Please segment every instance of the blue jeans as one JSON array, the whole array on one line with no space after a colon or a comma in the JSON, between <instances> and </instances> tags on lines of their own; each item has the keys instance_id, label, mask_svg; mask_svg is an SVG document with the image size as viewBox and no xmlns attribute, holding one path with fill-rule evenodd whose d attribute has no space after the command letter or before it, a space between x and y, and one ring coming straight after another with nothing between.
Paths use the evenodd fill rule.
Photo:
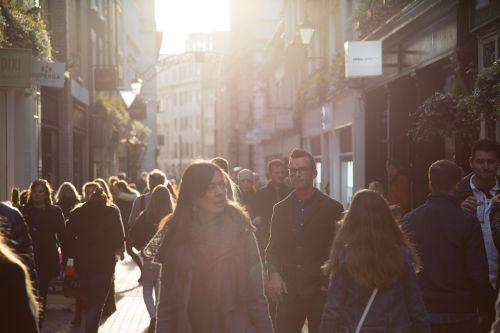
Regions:
<instances>
[{"instance_id":1,"label":"blue jeans","mask_svg":"<svg viewBox=\"0 0 500 333\"><path fill-rule=\"evenodd\" d=\"M110 286L114 271L111 270L105 273L103 272L95 273L79 272L79 278L84 289L87 298L85 311L86 315L85 330L86 333L97 333L103 308Z\"/></svg>"},{"instance_id":2,"label":"blue jeans","mask_svg":"<svg viewBox=\"0 0 500 333\"><path fill-rule=\"evenodd\" d=\"M144 301L148 312L151 318L156 318L156 307L159 295L159 279L160 265L153 263L148 259L144 259L142 274L143 294ZM154 291L155 297L153 297L153 289Z\"/></svg>"}]
</instances>

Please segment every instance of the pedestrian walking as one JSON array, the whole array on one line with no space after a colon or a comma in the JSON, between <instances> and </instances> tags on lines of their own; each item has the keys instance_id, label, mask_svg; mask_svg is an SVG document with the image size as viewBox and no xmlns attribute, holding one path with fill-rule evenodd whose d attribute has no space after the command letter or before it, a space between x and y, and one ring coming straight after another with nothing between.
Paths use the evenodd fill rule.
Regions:
<instances>
[{"instance_id":1,"label":"pedestrian walking","mask_svg":"<svg viewBox=\"0 0 500 333\"><path fill-rule=\"evenodd\" d=\"M325 266L327 274L332 275L325 306L321 321L320 333L341 332L399 332L430 333L430 328L427 321L425 308L419 288L415 270L419 263L414 249L392 215L386 201L377 193L371 190L361 190L355 194L334 241L328 262Z\"/></svg>"},{"instance_id":2,"label":"pedestrian walking","mask_svg":"<svg viewBox=\"0 0 500 333\"><path fill-rule=\"evenodd\" d=\"M253 172L248 169L243 169L238 172L237 178L237 183L239 190L239 201L248 213L252 213L252 206L254 199L255 191L253 185Z\"/></svg>"},{"instance_id":3,"label":"pedestrian walking","mask_svg":"<svg viewBox=\"0 0 500 333\"><path fill-rule=\"evenodd\" d=\"M277 303L276 324L277 333L300 333L307 318L309 333L317 333L325 299L325 294L328 281L322 273L321 267L328 258L329 250L335 234L336 223L341 217L343 209L341 204L313 187L314 180L317 175L314 160L311 154L301 149L295 149L290 153L289 166L290 178L294 191L282 201L275 205L272 217L269 243L266 250L266 264L269 276L268 293L272 300Z\"/></svg>"},{"instance_id":4,"label":"pedestrian walking","mask_svg":"<svg viewBox=\"0 0 500 333\"><path fill-rule=\"evenodd\" d=\"M183 174L180 186L178 200L173 213L166 222L167 231L162 245L159 250L159 261L162 265L160 296L157 313L156 333L187 333L240 333L245 332L268 333L273 332L263 285L262 266L251 222L242 209L227 199L228 178L226 173L213 163L207 162L195 162L187 167Z\"/></svg>"},{"instance_id":5,"label":"pedestrian walking","mask_svg":"<svg viewBox=\"0 0 500 333\"><path fill-rule=\"evenodd\" d=\"M67 219L69 215L69 213L77 204L81 202L81 198L73 184L69 182L64 182L57 190L55 195L56 205L60 207L63 213L64 218Z\"/></svg>"},{"instance_id":6,"label":"pedestrian walking","mask_svg":"<svg viewBox=\"0 0 500 333\"><path fill-rule=\"evenodd\" d=\"M171 194L167 187L163 185L157 185L154 189L149 203L147 207L139 216L136 222L131 229L130 234L133 246L141 252L158 230L160 223L164 218L173 212L173 202ZM159 296L159 279L160 267L149 258L143 254L144 261L142 278L143 290L143 296L146 307L151 318L149 332L154 333L156 318L156 307Z\"/></svg>"},{"instance_id":7,"label":"pedestrian walking","mask_svg":"<svg viewBox=\"0 0 500 333\"><path fill-rule=\"evenodd\" d=\"M43 323L49 285L52 279L61 273L61 267L58 247L64 253L63 239L65 226L63 214L60 208L52 203L52 190L50 185L45 179L38 179L32 182L28 192L27 204L23 207L22 211L32 240L35 264L38 279L37 288L38 297L40 301L40 328Z\"/></svg>"},{"instance_id":8,"label":"pedestrian walking","mask_svg":"<svg viewBox=\"0 0 500 333\"><path fill-rule=\"evenodd\" d=\"M286 172L286 167L282 160L278 159L272 159L267 165L267 174L269 181L266 186L255 193L250 214L253 218L253 222L256 227L256 235L261 254L264 255L269 238L271 219L274 205L282 200L289 195L292 189L285 184Z\"/></svg>"},{"instance_id":9,"label":"pedestrian walking","mask_svg":"<svg viewBox=\"0 0 500 333\"><path fill-rule=\"evenodd\" d=\"M498 200L500 193L500 185L497 173L500 162L500 149L499 145L496 141L488 139L480 139L473 144L469 161L472 172L461 180L458 186L458 191L462 209L477 218L481 229L487 258L488 265L489 279L492 287L498 289L498 272L499 256L492 237L491 221L490 217L494 199ZM491 307L480 319L480 332L483 333L489 332L495 313L493 303Z\"/></svg>"},{"instance_id":10,"label":"pedestrian walking","mask_svg":"<svg viewBox=\"0 0 500 333\"><path fill-rule=\"evenodd\" d=\"M39 333L38 322L38 316L39 306L35 298L33 286L28 273L28 269L8 245L2 234L0 234L0 322L0 326L3 332L12 332L35 333ZM6 221L2 222L3 216L0 220L0 225Z\"/></svg>"},{"instance_id":11,"label":"pedestrian walking","mask_svg":"<svg viewBox=\"0 0 500 333\"><path fill-rule=\"evenodd\" d=\"M491 311L494 305L494 291L488 280L488 268L484 244L480 225L475 217L462 210L456 197L456 188L462 177L462 170L452 161L441 160L433 163L428 170L429 185L432 192L428 196L426 202L405 216L403 224L410 237L410 241L414 244L422 260L423 269L418 276L431 327L433 333L473 333L480 332L478 324L478 314L483 315Z\"/></svg>"},{"instance_id":12,"label":"pedestrian walking","mask_svg":"<svg viewBox=\"0 0 500 333\"><path fill-rule=\"evenodd\" d=\"M123 246L124 234L119 210L109 199L100 185L96 183L86 183L85 191L93 190L88 201L73 210L70 214L67 226L67 233L68 245L73 251L76 272L84 290L86 297L85 315L86 314L85 333L92 333L97 332L103 308L114 273L116 261L115 255L118 249Z\"/></svg>"},{"instance_id":13,"label":"pedestrian walking","mask_svg":"<svg viewBox=\"0 0 500 333\"><path fill-rule=\"evenodd\" d=\"M410 181L409 177L405 174L403 164L399 159L395 158L390 158L386 163L386 168L389 182L387 194L387 199L390 205L397 205L401 207L405 213L410 211Z\"/></svg>"}]
</instances>

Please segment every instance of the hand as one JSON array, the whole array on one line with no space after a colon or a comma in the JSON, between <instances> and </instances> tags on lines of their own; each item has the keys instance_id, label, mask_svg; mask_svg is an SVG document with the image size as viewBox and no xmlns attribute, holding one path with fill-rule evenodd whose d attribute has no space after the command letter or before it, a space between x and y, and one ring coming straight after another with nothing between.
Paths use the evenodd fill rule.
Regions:
<instances>
[{"instance_id":1,"label":"hand","mask_svg":"<svg viewBox=\"0 0 500 333\"><path fill-rule=\"evenodd\" d=\"M465 211L475 216L478 203L474 196L468 196L461 204L461 208Z\"/></svg>"},{"instance_id":2,"label":"hand","mask_svg":"<svg viewBox=\"0 0 500 333\"><path fill-rule=\"evenodd\" d=\"M279 273L275 272L271 273L269 281L266 288L269 296L273 302L277 303L278 302L282 302L283 300L283 293L288 294L287 288L286 284L282 278Z\"/></svg>"},{"instance_id":3,"label":"hand","mask_svg":"<svg viewBox=\"0 0 500 333\"><path fill-rule=\"evenodd\" d=\"M492 203L500 203L500 194L497 195L492 198Z\"/></svg>"}]
</instances>

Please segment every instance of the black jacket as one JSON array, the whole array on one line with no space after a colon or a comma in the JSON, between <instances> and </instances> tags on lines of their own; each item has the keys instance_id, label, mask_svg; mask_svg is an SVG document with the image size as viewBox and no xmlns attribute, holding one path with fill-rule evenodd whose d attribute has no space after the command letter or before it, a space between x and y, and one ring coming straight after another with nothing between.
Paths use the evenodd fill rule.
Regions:
<instances>
[{"instance_id":1,"label":"black jacket","mask_svg":"<svg viewBox=\"0 0 500 333\"><path fill-rule=\"evenodd\" d=\"M23 207L22 212L26 221L33 243L35 265L38 276L51 277L56 277L59 273L61 268L59 261L58 244L64 253L64 247L63 240L65 224L63 214L60 208L54 205L49 205L44 209L38 208L28 205Z\"/></svg>"},{"instance_id":2,"label":"black jacket","mask_svg":"<svg viewBox=\"0 0 500 333\"><path fill-rule=\"evenodd\" d=\"M115 252L123 246L124 238L124 232L119 211L117 207L113 205L107 205L103 202L97 201L89 201L71 211L67 225L66 231L66 235L68 250L75 260L75 267L77 271L91 273L107 273L114 268L116 262L115 257Z\"/></svg>"},{"instance_id":3,"label":"black jacket","mask_svg":"<svg viewBox=\"0 0 500 333\"><path fill-rule=\"evenodd\" d=\"M0 216L5 217L5 222L0 227L1 230L8 244L23 261L27 265L31 272L34 271L33 250L32 241L25 221L21 213L15 208L5 203L0 202Z\"/></svg>"},{"instance_id":4,"label":"black jacket","mask_svg":"<svg viewBox=\"0 0 500 333\"><path fill-rule=\"evenodd\" d=\"M273 213L273 209L274 205L287 197L291 193L292 189L283 184L280 188L278 192L276 192L272 184L268 183L265 187L260 189L253 194L253 199L250 205L251 209L249 212L252 218L258 217L262 218L260 224L256 226L256 231L255 235L262 255L269 240L271 217Z\"/></svg>"},{"instance_id":5,"label":"black jacket","mask_svg":"<svg viewBox=\"0 0 500 333\"><path fill-rule=\"evenodd\" d=\"M488 267L484 243L480 226L475 217L463 211L459 206L459 202L448 194L432 192L428 197L426 202L406 215L402 221L412 243L414 243L422 261L423 270L419 275L419 281L427 310L431 313L475 313L479 307L483 312L492 308L494 300L494 291L489 282L488 275Z\"/></svg>"},{"instance_id":6,"label":"black jacket","mask_svg":"<svg viewBox=\"0 0 500 333\"><path fill-rule=\"evenodd\" d=\"M340 203L315 189L315 196L310 208L310 214L306 219L305 224L299 232L295 231L294 220L294 191L287 198L275 205L271 225L271 233L269 243L266 250L266 266L269 273L278 272L287 284L288 294L292 296L298 294L305 298L314 296L322 287L326 286L327 279L323 273L321 267L328 258L330 249L336 231L336 223L341 217L344 208Z\"/></svg>"}]
</instances>

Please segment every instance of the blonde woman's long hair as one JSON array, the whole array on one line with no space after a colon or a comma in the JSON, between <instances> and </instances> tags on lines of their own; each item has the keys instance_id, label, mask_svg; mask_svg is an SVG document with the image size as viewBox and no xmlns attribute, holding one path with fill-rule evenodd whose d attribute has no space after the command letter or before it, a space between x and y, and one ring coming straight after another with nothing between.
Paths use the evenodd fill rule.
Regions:
<instances>
[{"instance_id":1,"label":"blonde woman's long hair","mask_svg":"<svg viewBox=\"0 0 500 333\"><path fill-rule=\"evenodd\" d=\"M25 265L6 243L5 239L2 233L0 231L0 262L11 263L16 265L21 268L24 274L25 279L26 291L29 301L32 312L35 316L35 320L38 322L39 309L39 305L36 299L35 294L28 270Z\"/></svg>"}]
</instances>

